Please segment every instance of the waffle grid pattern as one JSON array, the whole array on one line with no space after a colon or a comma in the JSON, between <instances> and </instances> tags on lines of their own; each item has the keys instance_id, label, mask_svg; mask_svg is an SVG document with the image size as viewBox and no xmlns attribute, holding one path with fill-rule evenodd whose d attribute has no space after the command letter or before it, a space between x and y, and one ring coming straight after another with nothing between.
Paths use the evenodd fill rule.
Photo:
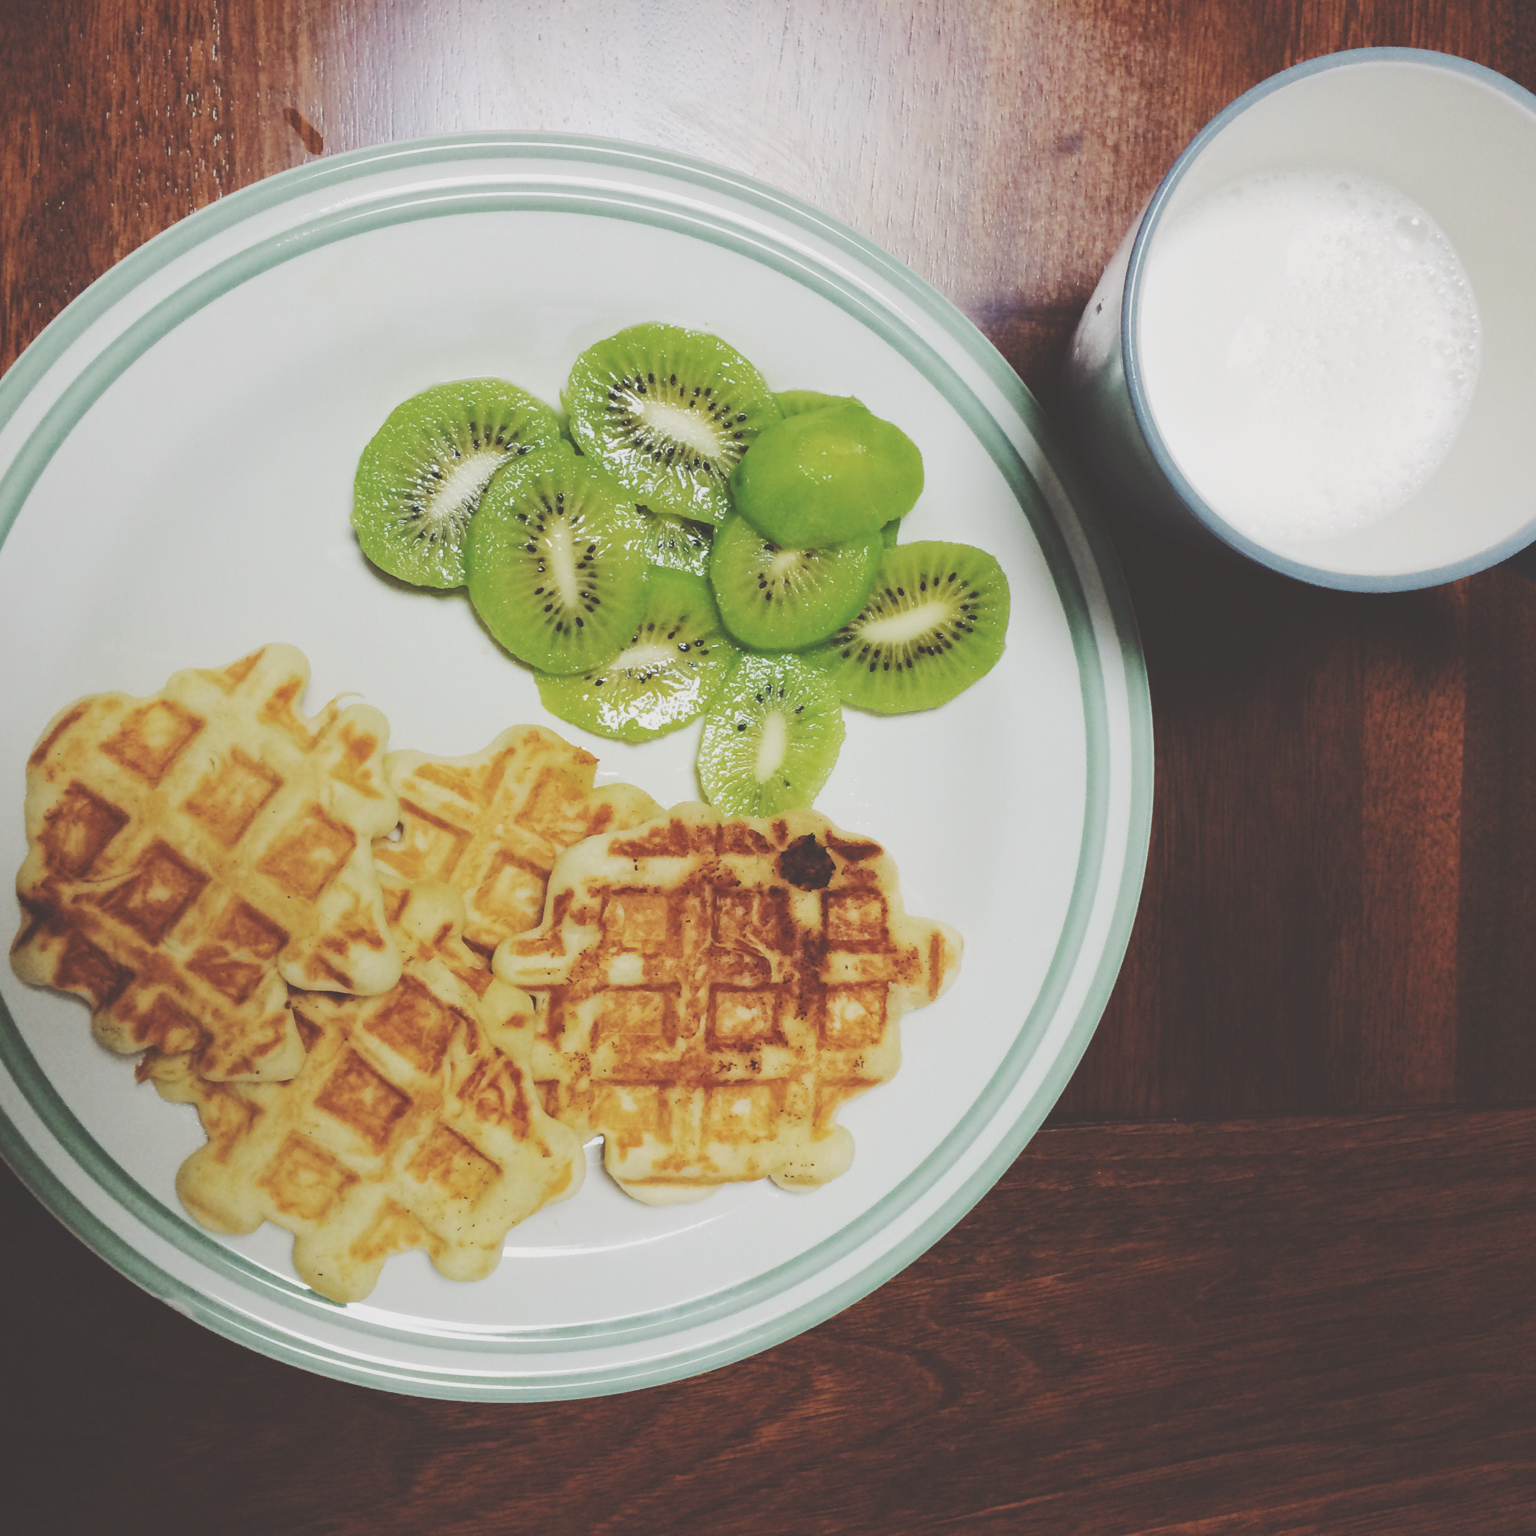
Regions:
<instances>
[{"instance_id":1,"label":"waffle grid pattern","mask_svg":"<svg viewBox=\"0 0 1536 1536\"><path fill-rule=\"evenodd\" d=\"M847 1168L853 1143L835 1117L846 1101L892 1076L899 1065L899 1018L941 991L958 962L958 940L949 930L902 913L893 867L877 844L842 837L815 812L795 812L769 822L726 822L703 807L679 808L660 821L575 848L557 864L551 884L550 921L540 930L502 943L493 962L498 975L533 994L540 1016L535 1071L549 1112L582 1130L604 1133L608 1171L638 1198L685 1198L730 1180L770 1177L788 1187L813 1187Z\"/></svg>"},{"instance_id":2,"label":"waffle grid pattern","mask_svg":"<svg viewBox=\"0 0 1536 1536\"><path fill-rule=\"evenodd\" d=\"M635 825L656 816L661 809L646 793L624 783L593 789L596 758L543 728L523 726L505 731L482 752L458 759L433 758L419 752L390 753L385 771L400 800L399 836L375 844L375 859L386 878L410 884L437 879L452 885L466 900L466 940L489 953L504 936L523 932L541 920L549 874L560 851L588 836Z\"/></svg>"},{"instance_id":3,"label":"waffle grid pattern","mask_svg":"<svg viewBox=\"0 0 1536 1536\"><path fill-rule=\"evenodd\" d=\"M188 1052L197 1071L216 1079L291 1077L303 1058L283 982L350 993L387 991L399 976L399 956L387 929L370 841L396 822L395 798L383 778L384 718L369 706L329 707L312 721L297 712L310 671L301 652L271 645L223 669L178 672L161 693L143 700L112 693L84 699L58 716L28 762L28 852L16 884L25 919L12 951L16 970L28 981L80 994L91 1004L97 1036L115 1051Z\"/></svg>"},{"instance_id":4,"label":"waffle grid pattern","mask_svg":"<svg viewBox=\"0 0 1536 1536\"><path fill-rule=\"evenodd\" d=\"M150 1052L140 1070L167 1099L197 1106L209 1141L182 1166L177 1190L189 1210L214 1231L243 1234L267 1220L295 1233L294 1266L309 1285L335 1301L357 1300L371 1292L385 1259L401 1251L423 1248L440 1271L453 1279L480 1279L496 1266L509 1227L544 1204L575 1192L585 1162L579 1137L545 1116L524 1064L529 1007L527 997L495 979L458 936L463 905L448 887L427 885L393 898L406 969L390 993L367 999L296 993L294 1010L308 1050L300 1074L285 1083L212 1083L195 1077L183 1059Z\"/></svg>"}]
</instances>

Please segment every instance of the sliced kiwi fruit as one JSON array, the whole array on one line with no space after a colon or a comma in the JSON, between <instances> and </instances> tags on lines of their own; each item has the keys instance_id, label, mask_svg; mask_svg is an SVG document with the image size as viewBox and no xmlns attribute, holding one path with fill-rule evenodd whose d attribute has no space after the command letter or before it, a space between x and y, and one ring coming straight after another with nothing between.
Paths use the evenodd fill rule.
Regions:
<instances>
[{"instance_id":1,"label":"sliced kiwi fruit","mask_svg":"<svg viewBox=\"0 0 1536 1536\"><path fill-rule=\"evenodd\" d=\"M794 655L748 655L736 667L705 717L697 761L700 787L709 803L730 815L765 816L810 805L830 775L845 734L837 690L827 675Z\"/></svg>"},{"instance_id":2,"label":"sliced kiwi fruit","mask_svg":"<svg viewBox=\"0 0 1536 1536\"><path fill-rule=\"evenodd\" d=\"M733 514L717 531L710 560L710 577L726 628L743 643L763 650L797 650L821 641L860 611L874 580L883 549L878 533L815 549L783 548L763 536L744 519Z\"/></svg>"},{"instance_id":3,"label":"sliced kiwi fruit","mask_svg":"<svg viewBox=\"0 0 1536 1536\"><path fill-rule=\"evenodd\" d=\"M830 395L812 390L777 391L773 397L784 417L798 415L836 405L859 404L855 397Z\"/></svg>"},{"instance_id":4,"label":"sliced kiwi fruit","mask_svg":"<svg viewBox=\"0 0 1536 1536\"><path fill-rule=\"evenodd\" d=\"M463 586L465 579L463 549L467 529L491 477L508 459L560 439L561 429L556 412L528 392L500 379L476 379L438 385L414 396L393 410L363 451L355 476L352 522L367 559L386 572L415 585L443 589Z\"/></svg>"},{"instance_id":5,"label":"sliced kiwi fruit","mask_svg":"<svg viewBox=\"0 0 1536 1536\"><path fill-rule=\"evenodd\" d=\"M1003 653L1009 610L1009 588L1000 566L992 556L973 546L935 541L919 541L885 550L869 599L860 613L807 656L826 669L845 703L885 715L923 709L946 702L985 674Z\"/></svg>"},{"instance_id":6,"label":"sliced kiwi fruit","mask_svg":"<svg viewBox=\"0 0 1536 1536\"><path fill-rule=\"evenodd\" d=\"M647 741L679 727L703 711L742 656L723 633L708 583L696 575L654 567L643 580L643 605L634 632L622 650L604 666L577 675L538 678L541 702L556 716L595 733L628 742Z\"/></svg>"},{"instance_id":7,"label":"sliced kiwi fruit","mask_svg":"<svg viewBox=\"0 0 1536 1536\"><path fill-rule=\"evenodd\" d=\"M646 531L645 553L650 565L707 577L712 543L711 529L700 523L652 511L642 505L637 511Z\"/></svg>"},{"instance_id":8,"label":"sliced kiwi fruit","mask_svg":"<svg viewBox=\"0 0 1536 1536\"><path fill-rule=\"evenodd\" d=\"M909 511L923 488L921 452L897 426L876 416L854 399L788 416L764 428L732 476L730 489L736 510L764 534L783 546L817 547L873 532Z\"/></svg>"},{"instance_id":9,"label":"sliced kiwi fruit","mask_svg":"<svg viewBox=\"0 0 1536 1536\"><path fill-rule=\"evenodd\" d=\"M831 407L850 404L863 405L856 397L828 395L814 390L792 390L775 393L774 398L785 418ZM902 518L894 517L880 528L880 537L885 548L894 547L898 541Z\"/></svg>"},{"instance_id":10,"label":"sliced kiwi fruit","mask_svg":"<svg viewBox=\"0 0 1536 1536\"><path fill-rule=\"evenodd\" d=\"M779 410L757 369L736 350L714 335L657 323L634 325L590 347L578 358L562 394L572 436L582 451L598 460L650 511L715 524L729 511L727 481L761 428L779 419Z\"/></svg>"},{"instance_id":11,"label":"sliced kiwi fruit","mask_svg":"<svg viewBox=\"0 0 1536 1536\"><path fill-rule=\"evenodd\" d=\"M558 443L509 462L491 478L471 525L466 548L468 591L474 607L492 634L508 651L541 671L558 674L584 671L608 662L631 637L640 613L645 569L644 530L622 489L602 469Z\"/></svg>"}]
</instances>

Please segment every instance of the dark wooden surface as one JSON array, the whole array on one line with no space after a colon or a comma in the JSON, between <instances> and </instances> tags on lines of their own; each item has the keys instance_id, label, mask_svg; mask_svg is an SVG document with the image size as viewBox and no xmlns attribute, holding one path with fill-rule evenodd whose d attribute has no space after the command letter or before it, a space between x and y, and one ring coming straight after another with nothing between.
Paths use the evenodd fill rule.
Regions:
<instances>
[{"instance_id":1,"label":"dark wooden surface","mask_svg":"<svg viewBox=\"0 0 1536 1536\"><path fill-rule=\"evenodd\" d=\"M805 1337L699 1380L592 1404L486 1407L421 1403L318 1380L237 1349L151 1301L86 1252L0 1172L0 1529L24 1531L721 1532L1447 1533L1536 1532L1536 585L1498 570L1434 592L1377 598L1321 592L1115 530L1147 646L1158 738L1156 818L1143 906L1122 977L1095 1041L1047 1128L989 1197L935 1249L876 1294ZM1523 1L1094 0L507 3L326 4L321 0L95 4L0 0L0 367L99 273L161 229L231 190L309 158L392 138L478 127L557 129L625 137L701 155L775 182L844 218L934 281L974 317L1046 403L1075 315L1114 244L1181 145L1229 98L1288 63L1337 48L1387 42L1435 47L1482 61L1536 88L1536 8Z\"/></svg>"}]
</instances>

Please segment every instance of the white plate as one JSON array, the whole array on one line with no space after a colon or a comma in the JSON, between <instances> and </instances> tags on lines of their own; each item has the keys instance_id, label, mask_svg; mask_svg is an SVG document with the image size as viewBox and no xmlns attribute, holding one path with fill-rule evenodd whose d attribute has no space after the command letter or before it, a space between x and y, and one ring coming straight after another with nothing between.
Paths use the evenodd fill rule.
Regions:
<instances>
[{"instance_id":1,"label":"white plate","mask_svg":"<svg viewBox=\"0 0 1536 1536\"><path fill-rule=\"evenodd\" d=\"M853 1170L813 1195L732 1186L699 1205L657 1210L626 1200L594 1165L580 1195L515 1228L495 1276L470 1286L442 1280L419 1253L392 1259L368 1302L338 1308L295 1280L287 1234L268 1226L245 1240L210 1237L184 1215L173 1194L176 1166L201 1140L194 1113L133 1085L131 1063L95 1046L80 1002L0 978L0 1148L16 1171L77 1234L133 1280L218 1331L287 1361L355 1382L448 1398L553 1398L619 1390L684 1376L769 1346L847 1306L916 1257L969 1209L1016 1156L1062 1090L1104 1008L1130 930L1146 856L1152 770L1149 703L1134 625L1112 556L1032 399L990 345L953 307L888 256L803 204L726 172L653 151L590 141L504 135L393 146L303 166L203 210L117 266L51 325L0 384L0 779L13 803L0 817L0 867L22 861L22 764L51 714L87 691L154 692L181 666L222 664L271 639L298 643L315 667L311 703L356 690L388 715L394 745L465 754L511 723L545 720L530 675L496 651L461 596L415 593L380 578L359 554L348 525L352 473L362 444L399 399L446 378L503 375L554 401L571 362L588 343L640 319L718 331L754 360L774 387L855 393L918 440L928 484L902 535L977 543L1000 558L1013 588L1008 650L988 677L939 712L886 719L848 711L846 745L818 808L894 853L909 911L948 920L966 937L962 974L943 1000L904 1021L905 1070L843 1113L858 1146ZM551 722L600 756L603 777L635 781L664 803L693 797L696 726L639 748L587 738Z\"/></svg>"}]
</instances>

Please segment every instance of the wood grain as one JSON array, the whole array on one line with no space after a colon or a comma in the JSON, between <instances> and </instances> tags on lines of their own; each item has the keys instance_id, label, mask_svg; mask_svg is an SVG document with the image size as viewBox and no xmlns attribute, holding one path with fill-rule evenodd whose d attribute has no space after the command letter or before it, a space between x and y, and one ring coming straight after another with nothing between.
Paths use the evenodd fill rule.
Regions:
<instances>
[{"instance_id":1,"label":"wood grain","mask_svg":"<svg viewBox=\"0 0 1536 1536\"><path fill-rule=\"evenodd\" d=\"M21 1203L10 1246L32 1260L0 1275L0 1305L15 1337L7 1358L6 1502L21 1531L373 1532L378 1536L519 1531L635 1536L645 1533L1050 1533L1114 1536L1259 1532L1530 1532L1536 1519L1536 1312L1530 1305L1530 1255L1536 1246L1536 1111L1045 1131L982 1205L927 1256L864 1302L801 1339L693 1382L587 1403L487 1406L421 1403L309 1377L210 1336L109 1273L33 1205ZM55 1449L74 1445L90 1475L60 1476ZM67 1345L87 1317L94 1348Z\"/></svg>"},{"instance_id":2,"label":"wood grain","mask_svg":"<svg viewBox=\"0 0 1536 1536\"><path fill-rule=\"evenodd\" d=\"M1156 823L1142 909L1118 989L1049 1130L960 1228L888 1287L807 1337L698 1381L601 1403L491 1408L397 1400L301 1375L216 1339L139 1294L55 1227L9 1177L0 1179L5 1407L0 1464L10 1528L34 1530L1065 1532L1513 1532L1536 1530L1532 1306L1536 1027L1536 584L1499 570L1432 592L1371 598L1319 591L1122 528L1107 507L1147 647L1157 735ZM1285 65L1336 48L1386 43L1444 48L1536 87L1536 11L1523 0L684 0L378 0L0 0L0 368L109 265L195 209L287 166L384 140L470 129L517 128L629 138L722 162L807 198L896 253L968 311L1048 405L1065 341L1106 258L1183 143L1233 96Z\"/></svg>"}]
</instances>

